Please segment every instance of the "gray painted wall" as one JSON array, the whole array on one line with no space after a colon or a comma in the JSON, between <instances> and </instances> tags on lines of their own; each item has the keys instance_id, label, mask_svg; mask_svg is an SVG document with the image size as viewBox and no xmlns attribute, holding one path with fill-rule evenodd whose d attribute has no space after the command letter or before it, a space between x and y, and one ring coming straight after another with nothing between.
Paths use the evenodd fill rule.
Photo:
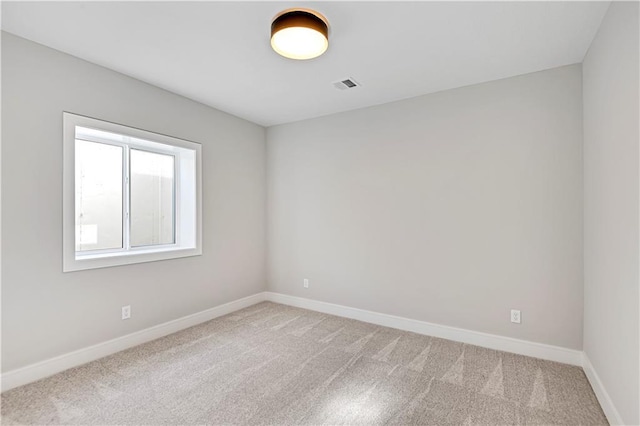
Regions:
<instances>
[{"instance_id":1,"label":"gray painted wall","mask_svg":"<svg viewBox=\"0 0 640 426\"><path fill-rule=\"evenodd\" d=\"M610 7L584 61L583 67L584 79L584 259L585 265L584 350L626 424L640 424L639 280L639 190L639 144L640 140L639 127L639 41L638 2L612 2Z\"/></svg>"},{"instance_id":2,"label":"gray painted wall","mask_svg":"<svg viewBox=\"0 0 640 426\"><path fill-rule=\"evenodd\" d=\"M109 70L3 32L2 41L2 370L7 371L168 321L265 290L265 157L264 128ZM198 142L203 145L203 256L62 274L62 111L72 112ZM120 306L132 305L132 319L125 321L120 320Z\"/></svg>"},{"instance_id":3,"label":"gray painted wall","mask_svg":"<svg viewBox=\"0 0 640 426\"><path fill-rule=\"evenodd\" d=\"M267 128L268 288L273 291L462 328L577 349L582 349L583 281L582 246L582 96L580 64L424 96L393 103L275 127ZM522 310L522 325L509 322L511 308ZM303 278L310 279L310 289L303 289Z\"/></svg>"}]
</instances>

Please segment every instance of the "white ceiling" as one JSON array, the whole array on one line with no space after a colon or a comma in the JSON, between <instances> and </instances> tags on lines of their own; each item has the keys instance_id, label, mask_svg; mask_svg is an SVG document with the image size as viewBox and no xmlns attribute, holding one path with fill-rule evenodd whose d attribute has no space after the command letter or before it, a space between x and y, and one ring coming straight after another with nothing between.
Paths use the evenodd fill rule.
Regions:
<instances>
[{"instance_id":1,"label":"white ceiling","mask_svg":"<svg viewBox=\"0 0 640 426\"><path fill-rule=\"evenodd\" d=\"M265 126L294 121L397 100L443 90L581 62L608 7L609 2L291 2L4 2L2 6L2 26L4 30L112 69ZM293 61L281 57L271 50L269 42L270 23L275 14L288 7L310 7L324 14L330 22L330 48L324 55L311 61ZM347 77L355 78L363 87L342 91L331 84Z\"/></svg>"}]
</instances>

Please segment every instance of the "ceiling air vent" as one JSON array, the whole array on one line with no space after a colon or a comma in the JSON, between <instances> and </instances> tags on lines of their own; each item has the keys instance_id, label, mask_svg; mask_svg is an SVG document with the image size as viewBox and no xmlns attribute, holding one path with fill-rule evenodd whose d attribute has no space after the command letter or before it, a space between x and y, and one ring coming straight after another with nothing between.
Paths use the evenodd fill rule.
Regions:
<instances>
[{"instance_id":1,"label":"ceiling air vent","mask_svg":"<svg viewBox=\"0 0 640 426\"><path fill-rule=\"evenodd\" d=\"M333 83L334 87L335 87L340 90L344 90L353 88L358 87L360 87L360 84L355 81L355 80L351 78L347 78Z\"/></svg>"}]
</instances>

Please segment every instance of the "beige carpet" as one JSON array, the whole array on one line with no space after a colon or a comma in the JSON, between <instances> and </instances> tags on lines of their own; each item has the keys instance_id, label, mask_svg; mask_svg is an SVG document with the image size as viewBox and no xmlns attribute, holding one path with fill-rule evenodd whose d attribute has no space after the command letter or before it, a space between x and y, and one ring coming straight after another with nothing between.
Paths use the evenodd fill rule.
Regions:
<instances>
[{"instance_id":1,"label":"beige carpet","mask_svg":"<svg viewBox=\"0 0 640 426\"><path fill-rule=\"evenodd\" d=\"M2 424L271 424L362 424L426 425L469 424L606 424L606 420L581 368L477 347L266 302L2 394Z\"/></svg>"}]
</instances>

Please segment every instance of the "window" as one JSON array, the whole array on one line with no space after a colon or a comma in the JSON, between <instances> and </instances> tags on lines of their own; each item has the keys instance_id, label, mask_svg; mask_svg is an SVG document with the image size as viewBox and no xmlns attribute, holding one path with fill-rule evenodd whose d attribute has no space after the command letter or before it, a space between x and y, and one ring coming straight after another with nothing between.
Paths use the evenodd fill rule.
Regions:
<instances>
[{"instance_id":1,"label":"window","mask_svg":"<svg viewBox=\"0 0 640 426\"><path fill-rule=\"evenodd\" d=\"M64 272L199 255L201 251L201 145L192 142L64 112L64 209L63 268Z\"/></svg>"}]
</instances>

